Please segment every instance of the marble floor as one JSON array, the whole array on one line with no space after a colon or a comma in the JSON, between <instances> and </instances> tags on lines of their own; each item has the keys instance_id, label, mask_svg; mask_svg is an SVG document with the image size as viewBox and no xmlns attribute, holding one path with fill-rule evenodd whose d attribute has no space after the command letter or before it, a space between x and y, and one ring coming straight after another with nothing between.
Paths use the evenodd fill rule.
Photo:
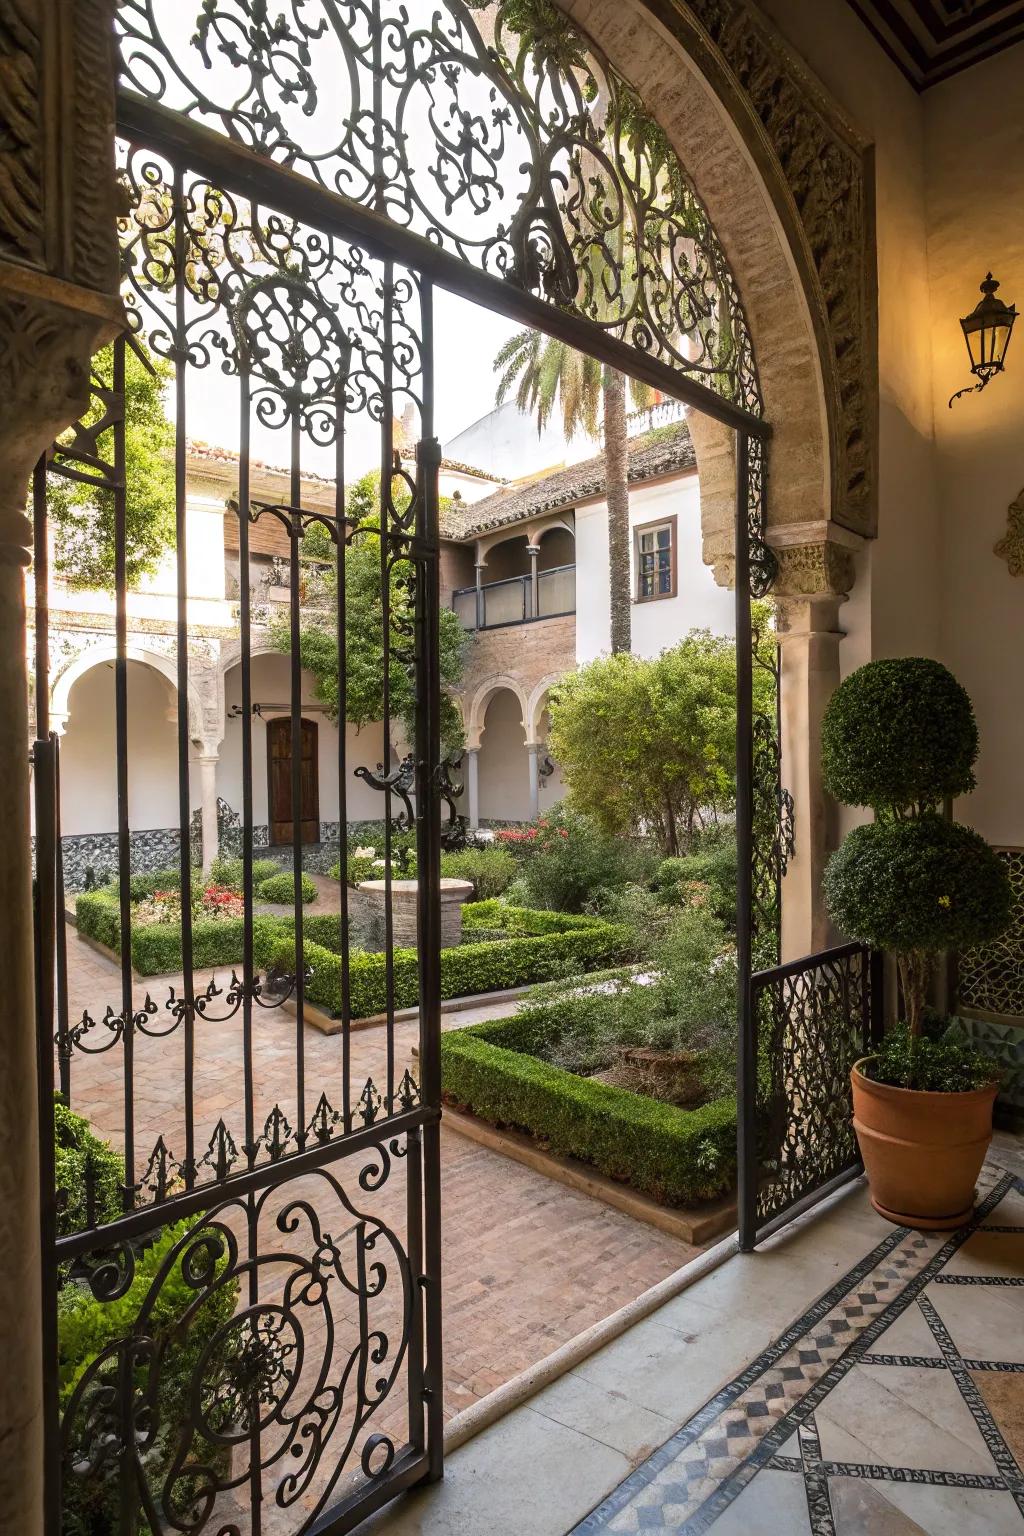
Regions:
<instances>
[{"instance_id":1,"label":"marble floor","mask_svg":"<svg viewBox=\"0 0 1024 1536\"><path fill-rule=\"evenodd\" d=\"M924 1234L896 1228L573 1529L573 1536L602 1532L729 1536L755 1531L768 1536L955 1536L962 1532L1001 1536L1024 1530L1024 1184L1011 1173L992 1167L972 1224L957 1234Z\"/></svg>"},{"instance_id":2,"label":"marble floor","mask_svg":"<svg viewBox=\"0 0 1024 1536\"><path fill-rule=\"evenodd\" d=\"M871 1211L862 1182L776 1236L754 1255L737 1255L448 1458L445 1481L383 1512L368 1528L392 1536L598 1536L697 1536L1010 1536L1024 1536L1024 1157L1019 1139L999 1138L983 1171L974 1219L956 1234L923 1234L889 1226Z\"/></svg>"}]
</instances>

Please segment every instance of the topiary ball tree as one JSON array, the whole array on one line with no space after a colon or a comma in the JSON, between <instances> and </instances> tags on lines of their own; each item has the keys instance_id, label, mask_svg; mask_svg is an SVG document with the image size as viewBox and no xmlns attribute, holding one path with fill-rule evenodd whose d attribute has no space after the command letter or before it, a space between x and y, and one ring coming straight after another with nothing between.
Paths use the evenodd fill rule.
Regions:
<instances>
[{"instance_id":1,"label":"topiary ball tree","mask_svg":"<svg viewBox=\"0 0 1024 1536\"><path fill-rule=\"evenodd\" d=\"M824 878L825 898L832 918L841 929L859 941L896 953L911 1032L919 1033L932 954L949 949L963 950L997 937L1008 925L1013 900L1006 868L982 837L971 829L928 812L916 818L869 824L854 829L830 860Z\"/></svg>"},{"instance_id":2,"label":"topiary ball tree","mask_svg":"<svg viewBox=\"0 0 1024 1536\"><path fill-rule=\"evenodd\" d=\"M916 813L974 789L973 765L978 753L978 732L971 701L965 689L942 664L926 657L872 661L851 674L832 695L822 724L822 765L825 788L843 804L872 807L880 819Z\"/></svg>"},{"instance_id":3,"label":"topiary ball tree","mask_svg":"<svg viewBox=\"0 0 1024 1536\"><path fill-rule=\"evenodd\" d=\"M973 766L978 750L978 732L969 695L943 665L927 658L873 661L852 674L834 693L823 722L822 762L825 787L840 801L874 809L876 822L853 830L828 863L824 880L825 900L834 922L853 939L896 953L911 1034L919 1034L932 956L944 950L968 948L998 936L1010 921L1011 895L1007 870L982 837L966 827L944 820L934 809L942 799L969 792L974 786Z\"/></svg>"}]
</instances>

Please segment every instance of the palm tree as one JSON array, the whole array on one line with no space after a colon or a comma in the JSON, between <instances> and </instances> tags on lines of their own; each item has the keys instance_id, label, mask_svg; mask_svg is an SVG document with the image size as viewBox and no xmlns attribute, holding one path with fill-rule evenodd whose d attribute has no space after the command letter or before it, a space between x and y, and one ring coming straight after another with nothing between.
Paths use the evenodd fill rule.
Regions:
<instances>
[{"instance_id":1,"label":"palm tree","mask_svg":"<svg viewBox=\"0 0 1024 1536\"><path fill-rule=\"evenodd\" d=\"M580 431L597 437L600 416L605 462L605 488L608 511L611 648L613 653L631 650L631 544L629 524L628 461L626 404L627 382L625 375L572 348L566 343L529 329L512 336L497 353L493 367L502 371L495 398L502 404L516 384L515 400L520 410L536 415L539 430L543 430L560 401L565 438L571 439ZM636 409L650 407L656 395L650 387L630 378L627 385Z\"/></svg>"}]
</instances>

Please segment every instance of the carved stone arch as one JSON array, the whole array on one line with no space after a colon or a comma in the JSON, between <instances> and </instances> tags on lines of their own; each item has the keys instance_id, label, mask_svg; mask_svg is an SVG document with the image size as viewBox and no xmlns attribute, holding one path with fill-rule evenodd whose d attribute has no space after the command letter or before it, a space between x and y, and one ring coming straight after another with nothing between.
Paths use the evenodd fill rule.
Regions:
<instances>
[{"instance_id":1,"label":"carved stone arch","mask_svg":"<svg viewBox=\"0 0 1024 1536\"><path fill-rule=\"evenodd\" d=\"M521 711L521 723L525 734L529 731L529 700L522 683L510 675L500 674L489 678L478 687L469 704L466 716L466 744L469 749L476 749L480 747L484 730L487 707L494 695L503 690L511 692L519 702Z\"/></svg>"},{"instance_id":2,"label":"carved stone arch","mask_svg":"<svg viewBox=\"0 0 1024 1536\"><path fill-rule=\"evenodd\" d=\"M70 714L69 703L71 691L76 681L96 666L117 660L117 648L113 640L88 646L76 654L51 682L50 699L51 715L58 721L66 721ZM125 650L126 659L149 667L161 674L176 695L177 681L176 662L169 655L129 642ZM188 723L190 740L201 742L209 732L204 731L204 713L202 695L191 678L188 693Z\"/></svg>"},{"instance_id":3,"label":"carved stone arch","mask_svg":"<svg viewBox=\"0 0 1024 1536\"><path fill-rule=\"evenodd\" d=\"M528 699L526 716L528 733L527 739L530 744L540 742L539 730L542 716L551 689L564 680L565 673L551 673L540 680L531 691Z\"/></svg>"},{"instance_id":4,"label":"carved stone arch","mask_svg":"<svg viewBox=\"0 0 1024 1536\"><path fill-rule=\"evenodd\" d=\"M559 0L563 7L625 73L654 111L707 209L740 291L757 359L766 417L772 424L768 532L792 524L825 524L832 519L859 534L873 535L876 527L875 467L877 398L868 146L842 118L817 84L764 19L739 0ZM733 444L727 430L689 413L701 482L706 561L721 566L731 514Z\"/></svg>"}]
</instances>

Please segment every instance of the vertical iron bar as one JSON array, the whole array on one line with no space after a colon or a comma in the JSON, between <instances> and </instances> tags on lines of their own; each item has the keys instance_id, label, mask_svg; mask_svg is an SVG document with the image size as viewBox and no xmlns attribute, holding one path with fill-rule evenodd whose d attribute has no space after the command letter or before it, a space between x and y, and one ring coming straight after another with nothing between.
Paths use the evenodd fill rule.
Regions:
<instances>
[{"instance_id":1,"label":"vertical iron bar","mask_svg":"<svg viewBox=\"0 0 1024 1536\"><path fill-rule=\"evenodd\" d=\"M240 359L240 410L238 495L240 668L241 676L243 927L243 1074L245 1153L250 1168L256 1163L258 1148L255 1121L253 1062L253 1011L255 976L253 906L253 784L251 646L250 523L251 385L250 362L244 350ZM251 1415L254 1425L249 1447L250 1465L249 1490L251 1536L260 1536L262 1525L262 1485L258 1413ZM255 1196L249 1194L245 1204L246 1235L249 1261L247 1287L249 1308L259 1305L258 1223Z\"/></svg>"},{"instance_id":2,"label":"vertical iron bar","mask_svg":"<svg viewBox=\"0 0 1024 1536\"><path fill-rule=\"evenodd\" d=\"M423 1235L423 1140L421 1127L407 1134L406 1145L407 1254L414 1288L411 1309L408 1354L408 1377L409 1443L420 1452L424 1446L424 1361L423 1346L425 1293L422 1281L424 1260Z\"/></svg>"},{"instance_id":3,"label":"vertical iron bar","mask_svg":"<svg viewBox=\"0 0 1024 1536\"><path fill-rule=\"evenodd\" d=\"M302 706L300 541L302 534L300 508L301 490L301 425L298 398L291 403L290 524L290 667L291 697L290 702L293 883L296 966L295 994L296 1006L296 1050L297 1144L301 1150L306 1139L304 1038L304 955L302 885L303 863L302 804L302 774L303 750Z\"/></svg>"},{"instance_id":4,"label":"vertical iron bar","mask_svg":"<svg viewBox=\"0 0 1024 1536\"><path fill-rule=\"evenodd\" d=\"M50 737L49 680L49 566L46 455L37 462L33 475L33 569L35 608L35 703L37 739L45 741ZM66 926L59 806L59 768L55 765L54 814L54 859L56 883L55 908L56 988L56 1027L59 1089L64 1100L70 1104L71 1051L68 1024Z\"/></svg>"},{"instance_id":5,"label":"vertical iron bar","mask_svg":"<svg viewBox=\"0 0 1024 1536\"><path fill-rule=\"evenodd\" d=\"M175 305L174 344L176 415L175 426L175 478L177 717L179 814L179 842L184 1022L184 1096L185 1142L184 1172L186 1188L194 1188L196 1173L194 1081L195 1065L195 1013L191 892L191 813L189 739L188 581L187 576L186 414L187 352L185 305L185 272L187 255L185 235L185 208L181 165L175 165L173 187L175 267Z\"/></svg>"},{"instance_id":6,"label":"vertical iron bar","mask_svg":"<svg viewBox=\"0 0 1024 1536\"><path fill-rule=\"evenodd\" d=\"M876 1049L881 1044L885 1030L885 972L884 955L880 950L872 949L869 954L869 963L871 1006L868 1037L866 1044L869 1051Z\"/></svg>"},{"instance_id":7,"label":"vertical iron bar","mask_svg":"<svg viewBox=\"0 0 1024 1536\"><path fill-rule=\"evenodd\" d=\"M335 492L336 546L336 629L338 660L338 806L339 828L339 919L342 1037L342 1104L343 1132L348 1133L352 1128L351 1057L350 922L347 874L348 852L347 740L347 622L346 555L349 530L345 518L345 386L342 382L336 394Z\"/></svg>"},{"instance_id":8,"label":"vertical iron bar","mask_svg":"<svg viewBox=\"0 0 1024 1536\"><path fill-rule=\"evenodd\" d=\"M113 391L123 404L114 428L114 442L115 642L115 745L117 797L117 823L123 1088L124 1104L125 1210L133 1208L135 1193L134 1050L134 1011L131 942L131 870L128 780L127 724L128 720L127 679L127 529L124 412L125 340L119 337L113 348Z\"/></svg>"},{"instance_id":9,"label":"vertical iron bar","mask_svg":"<svg viewBox=\"0 0 1024 1536\"><path fill-rule=\"evenodd\" d=\"M54 821L55 835L56 918L55 925L55 940L56 1002L59 1082L60 1092L70 1107L70 1081L72 1049L70 1044L66 898L63 857L61 810L60 737L54 733L55 756L54 765L55 787Z\"/></svg>"},{"instance_id":10,"label":"vertical iron bar","mask_svg":"<svg viewBox=\"0 0 1024 1536\"><path fill-rule=\"evenodd\" d=\"M756 1132L757 1035L751 974L752 956L753 769L751 605L748 520L750 443L747 434L741 431L736 438L736 495L734 529L735 557L735 625L737 666L736 813L738 853L737 890L738 1030L737 1077L737 1148L739 1240L741 1251L752 1251L756 1240L757 1159Z\"/></svg>"},{"instance_id":11,"label":"vertical iron bar","mask_svg":"<svg viewBox=\"0 0 1024 1536\"><path fill-rule=\"evenodd\" d=\"M382 672L383 716L383 773L386 778L391 773L391 605L390 601L391 547L390 509L393 480L393 327L394 273L393 262L385 263L383 286L383 403L381 431L380 559L381 567L383 667ZM392 901L392 795L389 787L384 792L384 908L386 1047L386 1097L384 1103L386 1113L392 1113L394 1089L394 1013L395 1009L393 912Z\"/></svg>"},{"instance_id":12,"label":"vertical iron bar","mask_svg":"<svg viewBox=\"0 0 1024 1536\"><path fill-rule=\"evenodd\" d=\"M34 884L37 1076L37 1095L39 1150L43 1396L44 1530L47 1536L57 1536L61 1528L61 1477L58 1357L57 1272L54 1258L57 1235L57 1202L54 1134L54 995L53 991L56 885L55 880L56 829L53 817L56 803L55 736L35 741L32 754L36 836L36 875ZM45 538L45 508L42 529Z\"/></svg>"},{"instance_id":13,"label":"vertical iron bar","mask_svg":"<svg viewBox=\"0 0 1024 1536\"><path fill-rule=\"evenodd\" d=\"M46 459L44 455L36 464L33 475L33 569L35 609L35 706L37 739L47 741L50 732L49 715L49 557L47 533L46 476Z\"/></svg>"},{"instance_id":14,"label":"vertical iron bar","mask_svg":"<svg viewBox=\"0 0 1024 1536\"><path fill-rule=\"evenodd\" d=\"M254 984L253 873L253 786L251 652L251 607L249 542L250 526L250 441L251 383L248 358L243 356L240 363L240 441L238 494L240 667L241 675L243 930L243 1081L245 1136L245 1153L250 1168L255 1163L257 1154L253 1078L253 997Z\"/></svg>"},{"instance_id":15,"label":"vertical iron bar","mask_svg":"<svg viewBox=\"0 0 1024 1536\"><path fill-rule=\"evenodd\" d=\"M440 720L441 683L439 649L439 493L440 445L434 436L433 299L431 284L421 282L423 381L422 439L418 451L418 538L416 623L417 687L416 736L416 810L417 822L420 1069L422 1103L441 1107L440 1033L441 1022L440 802L437 779L441 757ZM440 1127L437 1123L424 1127L425 1235L424 1295L426 1348L425 1383L429 1477L435 1481L443 1475L443 1350L441 1294Z\"/></svg>"}]
</instances>

